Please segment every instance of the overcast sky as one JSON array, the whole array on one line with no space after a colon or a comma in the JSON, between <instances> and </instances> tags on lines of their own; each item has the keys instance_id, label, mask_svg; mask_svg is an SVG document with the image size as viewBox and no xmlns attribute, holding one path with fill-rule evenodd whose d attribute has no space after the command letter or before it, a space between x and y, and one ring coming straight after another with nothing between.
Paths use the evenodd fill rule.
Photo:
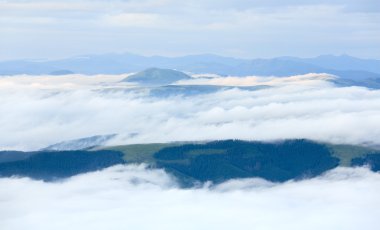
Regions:
<instances>
[{"instance_id":1,"label":"overcast sky","mask_svg":"<svg viewBox=\"0 0 380 230\"><path fill-rule=\"evenodd\" d=\"M24 0L0 1L0 60L22 58L57 58L91 53L128 52L146 55L156 55L173 56L202 53L211 53L229 56L254 58L289 55L296 56L314 56L322 54L347 54L360 57L380 59L380 2L376 0L290 0L286 1L280 0L144 0L91 0L43 0Z\"/></svg>"}]
</instances>

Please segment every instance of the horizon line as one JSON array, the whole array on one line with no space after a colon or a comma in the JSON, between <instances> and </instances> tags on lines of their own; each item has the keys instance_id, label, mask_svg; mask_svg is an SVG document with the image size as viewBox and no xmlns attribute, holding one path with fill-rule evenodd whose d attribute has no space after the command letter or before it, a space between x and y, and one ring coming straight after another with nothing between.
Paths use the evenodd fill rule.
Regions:
<instances>
[{"instance_id":1,"label":"horizon line","mask_svg":"<svg viewBox=\"0 0 380 230\"><path fill-rule=\"evenodd\" d=\"M366 60L375 60L380 61L380 58L376 58L362 57L351 55L346 53L338 54L322 54L310 56L303 56L283 55L268 57L250 57L252 58L244 57L239 57L235 56L223 55L212 53L199 53L179 55L167 55L155 54L149 55L141 54L130 52L106 52L102 53L94 53L84 54L53 58L22 58L4 59L0 59L0 62L24 61L39 62L59 61L60 60L87 58L99 56L115 55L126 55L143 57L148 58L174 58L172 59L178 58L202 56L210 56L222 58L227 58L239 60L256 60L261 59L266 60L282 58L291 58L310 59L322 57L346 57L359 59Z\"/></svg>"}]
</instances>

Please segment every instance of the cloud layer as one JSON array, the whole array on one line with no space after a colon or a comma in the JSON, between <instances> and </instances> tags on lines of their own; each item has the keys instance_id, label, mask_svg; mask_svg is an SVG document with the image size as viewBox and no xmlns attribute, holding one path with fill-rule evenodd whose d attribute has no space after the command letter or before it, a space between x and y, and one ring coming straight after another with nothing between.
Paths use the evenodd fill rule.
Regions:
<instances>
[{"instance_id":1,"label":"cloud layer","mask_svg":"<svg viewBox=\"0 0 380 230\"><path fill-rule=\"evenodd\" d=\"M336 143L359 144L380 144L378 137L380 133L380 91L357 87L339 88L321 79L321 75L316 75L314 80L310 75L265 80L253 77L243 78L233 78L204 80L214 84L248 85L267 84L273 87L255 91L234 89L224 90L215 93L192 96L152 97L146 93L147 89L130 90L133 86L119 82L126 75L116 76L77 76L47 77L27 76L0 78L0 149L36 150L58 142L96 135L119 134L109 145L139 143L226 139L234 138L249 140L270 140L290 138L305 138ZM193 84L198 84L202 79L196 78Z\"/></svg>"},{"instance_id":2,"label":"cloud layer","mask_svg":"<svg viewBox=\"0 0 380 230\"><path fill-rule=\"evenodd\" d=\"M320 177L305 181L274 184L256 179L236 180L227 182L218 186L207 186L203 188L183 190L178 188L172 178L163 171L146 169L144 165L130 165L128 166L117 166L101 171L82 175L57 183L45 183L28 179L6 178L0 179L0 222L3 230L32 229L95 229L213 229L245 229L250 228L259 229L348 229L377 229L379 222L379 205L380 175L363 168L338 168Z\"/></svg>"},{"instance_id":3,"label":"cloud layer","mask_svg":"<svg viewBox=\"0 0 380 230\"><path fill-rule=\"evenodd\" d=\"M326 80L332 76L320 74L309 74L284 78L262 78L253 76L242 78L230 77L196 78L179 84L206 84L222 86L245 86L270 85L270 88L253 91L234 88L213 93L188 96L152 97L147 88L136 88L135 85L119 82L129 75L107 75L85 76L79 75L57 76L21 76L0 78L0 149L35 150L60 141L96 135L115 133L120 134L109 145L133 143L161 142L236 138L250 140L268 140L290 138L305 138L336 143L358 144L363 143L379 144L380 126L380 91L359 87L338 88ZM0 178L0 225L3 230L34 229L186 229L283 229L344 229L351 230L362 229L375 230L379 225L380 207L380 174L372 172L366 168L337 168L319 177L301 181L291 181L281 184L277 184L255 178L228 181L219 185L205 184L197 188L181 189L174 178L162 170L149 168L145 165L119 165L104 170L80 175L53 184L22 178Z\"/></svg>"}]
</instances>

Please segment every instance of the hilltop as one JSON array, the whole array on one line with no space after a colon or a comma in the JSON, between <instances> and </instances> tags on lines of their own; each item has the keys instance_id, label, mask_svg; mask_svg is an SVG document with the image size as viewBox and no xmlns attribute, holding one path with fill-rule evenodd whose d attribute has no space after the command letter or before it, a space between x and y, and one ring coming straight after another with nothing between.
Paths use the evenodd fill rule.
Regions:
<instances>
[{"instance_id":1,"label":"hilltop","mask_svg":"<svg viewBox=\"0 0 380 230\"><path fill-rule=\"evenodd\" d=\"M63 151L15 152L0 152L0 177L23 176L48 181L53 181L88 172L102 169L117 164L137 164L144 163L156 168L161 168L175 176L181 185L187 187L202 182L210 181L214 183L220 183L230 179L259 177L274 182L284 182L290 180L298 180L318 176L327 171L339 166L351 167L369 165L375 171L380 171L380 151L369 148L357 146L323 144L307 140L288 140L277 142L258 142L234 140L215 141L204 143L178 143L156 144L143 144L109 147L99 147L89 150Z\"/></svg>"},{"instance_id":2,"label":"hilltop","mask_svg":"<svg viewBox=\"0 0 380 230\"><path fill-rule=\"evenodd\" d=\"M183 80L190 79L192 78L188 75L182 72L170 69L150 68L145 70L127 77L122 81L127 82L135 82L140 84L149 85L168 85L180 80Z\"/></svg>"}]
</instances>

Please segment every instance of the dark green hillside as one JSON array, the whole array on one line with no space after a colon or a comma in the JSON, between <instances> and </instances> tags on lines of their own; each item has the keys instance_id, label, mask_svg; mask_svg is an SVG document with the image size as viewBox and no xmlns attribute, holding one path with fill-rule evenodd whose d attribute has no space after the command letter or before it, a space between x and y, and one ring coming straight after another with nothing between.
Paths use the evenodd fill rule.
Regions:
<instances>
[{"instance_id":1,"label":"dark green hillside","mask_svg":"<svg viewBox=\"0 0 380 230\"><path fill-rule=\"evenodd\" d=\"M16 161L23 160L29 158L32 154L27 153L18 151L1 151L0 154L0 163Z\"/></svg>"},{"instance_id":2,"label":"dark green hillside","mask_svg":"<svg viewBox=\"0 0 380 230\"><path fill-rule=\"evenodd\" d=\"M134 144L122 146L119 146L107 147L103 149L114 151L122 152L124 155L124 160L128 163L146 163L153 164L155 161L153 155L160 150L168 147L181 145L184 144L179 142L177 143L163 143L141 144Z\"/></svg>"},{"instance_id":3,"label":"dark green hillside","mask_svg":"<svg viewBox=\"0 0 380 230\"><path fill-rule=\"evenodd\" d=\"M380 171L380 153L376 154L369 154L363 157L358 158L354 158L352 161L352 166L363 166L368 165L373 171L378 172Z\"/></svg>"},{"instance_id":4,"label":"dark green hillside","mask_svg":"<svg viewBox=\"0 0 380 230\"><path fill-rule=\"evenodd\" d=\"M286 141L279 143L271 143L249 142L229 140L230 141L221 141L211 142L207 144L190 144L181 146L165 148L154 154L158 167L162 167L172 172L186 175L200 181L208 181L221 182L225 180L236 178L259 177L272 181L281 182L291 179L297 179L316 176L328 170L338 166L339 160L332 156L330 152L326 146L309 141L303 140L298 140Z\"/></svg>"},{"instance_id":5,"label":"dark green hillside","mask_svg":"<svg viewBox=\"0 0 380 230\"><path fill-rule=\"evenodd\" d=\"M324 144L302 139L300 140L289 140L273 143L230 140L207 142L183 142L160 144L139 144L99 148L91 150L73 151L51 151L26 153L22 152L0 152L0 177L19 176L24 176L47 181L53 181L57 179L65 178L82 173L94 171L122 163L146 163L154 167L164 169L178 178L182 185L190 186L197 182L211 181L217 183L230 179L239 178L259 177L276 182L282 182L293 179L301 179L317 176L340 165L347 166L355 166L370 165L374 171L380 171L380 152L369 148L357 146Z\"/></svg>"},{"instance_id":6,"label":"dark green hillside","mask_svg":"<svg viewBox=\"0 0 380 230\"><path fill-rule=\"evenodd\" d=\"M3 177L15 176L28 177L41 180L50 181L70 177L79 174L99 170L117 164L125 163L124 162L122 153L104 150L103 150L101 151L95 151L91 152L85 151L73 151L51 152L38 152L33 154L29 157L18 161L6 162L0 164L0 176Z\"/></svg>"}]
</instances>

